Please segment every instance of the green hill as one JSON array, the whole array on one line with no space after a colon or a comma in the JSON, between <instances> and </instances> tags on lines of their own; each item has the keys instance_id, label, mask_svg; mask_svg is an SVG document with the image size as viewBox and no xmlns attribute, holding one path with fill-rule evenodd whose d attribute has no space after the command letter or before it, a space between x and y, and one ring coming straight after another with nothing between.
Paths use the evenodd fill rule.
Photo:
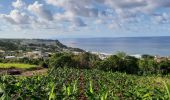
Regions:
<instances>
[{"instance_id":1,"label":"green hill","mask_svg":"<svg viewBox=\"0 0 170 100\"><path fill-rule=\"evenodd\" d=\"M76 48L74 48L68 47L64 45L57 40L37 39L0 39L0 49L9 51L21 50L26 51L39 50L49 52L65 51L74 51L83 52L83 50Z\"/></svg>"}]
</instances>

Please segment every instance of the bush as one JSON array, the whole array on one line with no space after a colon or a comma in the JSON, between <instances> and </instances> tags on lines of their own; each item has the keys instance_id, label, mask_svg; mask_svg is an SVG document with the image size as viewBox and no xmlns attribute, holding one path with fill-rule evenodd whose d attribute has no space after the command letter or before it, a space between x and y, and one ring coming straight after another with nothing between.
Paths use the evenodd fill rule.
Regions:
<instances>
[{"instance_id":1,"label":"bush","mask_svg":"<svg viewBox=\"0 0 170 100\"><path fill-rule=\"evenodd\" d=\"M72 54L64 53L57 53L51 57L49 63L50 61L50 66L53 67L57 67L55 68L60 67L64 67L65 66L70 67L74 67L75 66L75 62L72 58Z\"/></svg>"},{"instance_id":2,"label":"bush","mask_svg":"<svg viewBox=\"0 0 170 100\"><path fill-rule=\"evenodd\" d=\"M166 74L170 73L170 61L167 60L160 63L156 62L156 60L154 60L152 56L145 55L142 59L134 58L136 57L129 56L124 53L120 53L116 55L112 55L109 57L103 60L99 59L100 58L96 55L86 52L87 53L82 53L78 55L74 55L70 53L58 53L52 56L49 61L50 66L59 67L65 67L65 66L69 67L85 69L97 69L95 68L105 71L110 71L114 72L118 71L121 72L125 72L129 74L136 74L141 75L146 74L144 75L155 74Z\"/></svg>"},{"instance_id":3,"label":"bush","mask_svg":"<svg viewBox=\"0 0 170 100\"><path fill-rule=\"evenodd\" d=\"M130 56L126 56L125 59L125 66L124 70L126 73L133 74L137 74L139 70L138 63L138 59L134 57Z\"/></svg>"},{"instance_id":4,"label":"bush","mask_svg":"<svg viewBox=\"0 0 170 100\"><path fill-rule=\"evenodd\" d=\"M141 58L146 59L154 59L154 56L146 54L145 54L141 56L143 57Z\"/></svg>"},{"instance_id":5,"label":"bush","mask_svg":"<svg viewBox=\"0 0 170 100\"><path fill-rule=\"evenodd\" d=\"M96 64L99 60L100 62L100 59L97 55L89 53L90 52L85 52L87 53L82 53L76 56L74 56L74 60L78 63L79 68L88 69L96 68Z\"/></svg>"},{"instance_id":6,"label":"bush","mask_svg":"<svg viewBox=\"0 0 170 100\"><path fill-rule=\"evenodd\" d=\"M170 61L167 60L165 61L160 62L158 66L159 66L160 70L160 73L164 75L170 73Z\"/></svg>"},{"instance_id":7,"label":"bush","mask_svg":"<svg viewBox=\"0 0 170 100\"><path fill-rule=\"evenodd\" d=\"M113 71L122 71L124 67L124 64L123 59L119 58L117 55L113 55L108 58L102 61L101 61L100 65L99 65L101 70L110 71L108 70Z\"/></svg>"},{"instance_id":8,"label":"bush","mask_svg":"<svg viewBox=\"0 0 170 100\"><path fill-rule=\"evenodd\" d=\"M151 59L141 59L143 60L139 60L139 67L142 74L156 74L158 72L159 68L157 66L157 62L155 60Z\"/></svg>"},{"instance_id":9,"label":"bush","mask_svg":"<svg viewBox=\"0 0 170 100\"><path fill-rule=\"evenodd\" d=\"M48 64L44 62L41 62L40 67L47 68L48 68Z\"/></svg>"}]
</instances>

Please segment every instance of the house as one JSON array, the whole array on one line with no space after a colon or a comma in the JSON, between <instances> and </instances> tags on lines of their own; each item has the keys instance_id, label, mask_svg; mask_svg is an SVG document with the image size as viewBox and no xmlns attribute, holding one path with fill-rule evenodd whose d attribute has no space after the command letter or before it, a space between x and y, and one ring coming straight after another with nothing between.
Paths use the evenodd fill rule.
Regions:
<instances>
[{"instance_id":1,"label":"house","mask_svg":"<svg viewBox=\"0 0 170 100\"><path fill-rule=\"evenodd\" d=\"M111 54L105 53L93 52L90 53L95 54L99 56L99 58L103 60L109 57Z\"/></svg>"},{"instance_id":2,"label":"house","mask_svg":"<svg viewBox=\"0 0 170 100\"><path fill-rule=\"evenodd\" d=\"M105 59L109 57L111 55L109 54L103 53L99 53L98 55L100 59L104 60Z\"/></svg>"},{"instance_id":3,"label":"house","mask_svg":"<svg viewBox=\"0 0 170 100\"><path fill-rule=\"evenodd\" d=\"M5 54L5 51L4 50L0 50L0 54L3 55Z\"/></svg>"},{"instance_id":4,"label":"house","mask_svg":"<svg viewBox=\"0 0 170 100\"><path fill-rule=\"evenodd\" d=\"M4 59L15 59L17 57L13 56L5 56Z\"/></svg>"},{"instance_id":5,"label":"house","mask_svg":"<svg viewBox=\"0 0 170 100\"><path fill-rule=\"evenodd\" d=\"M74 51L73 53L74 55L78 55L82 53L80 52Z\"/></svg>"},{"instance_id":6,"label":"house","mask_svg":"<svg viewBox=\"0 0 170 100\"><path fill-rule=\"evenodd\" d=\"M23 55L26 57L35 59L42 58L42 52L40 51L31 51L33 52L28 52Z\"/></svg>"},{"instance_id":7,"label":"house","mask_svg":"<svg viewBox=\"0 0 170 100\"><path fill-rule=\"evenodd\" d=\"M168 60L168 57L165 57L155 56L154 60L159 63L162 61L164 61Z\"/></svg>"},{"instance_id":8,"label":"house","mask_svg":"<svg viewBox=\"0 0 170 100\"><path fill-rule=\"evenodd\" d=\"M14 51L7 51L6 50L5 55L9 56L13 56L17 53Z\"/></svg>"},{"instance_id":9,"label":"house","mask_svg":"<svg viewBox=\"0 0 170 100\"><path fill-rule=\"evenodd\" d=\"M44 59L48 59L50 55L51 55L53 54L49 52L46 52L42 53L43 60Z\"/></svg>"},{"instance_id":10,"label":"house","mask_svg":"<svg viewBox=\"0 0 170 100\"><path fill-rule=\"evenodd\" d=\"M33 59L37 59L42 58L47 59L51 53L50 52L46 52L36 51L31 51L33 52L28 52L24 54L24 57L32 58Z\"/></svg>"}]
</instances>

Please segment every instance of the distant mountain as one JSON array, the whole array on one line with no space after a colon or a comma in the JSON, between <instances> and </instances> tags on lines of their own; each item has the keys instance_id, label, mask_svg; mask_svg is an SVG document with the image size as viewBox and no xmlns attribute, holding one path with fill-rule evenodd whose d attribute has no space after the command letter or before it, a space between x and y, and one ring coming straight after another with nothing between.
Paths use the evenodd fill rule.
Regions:
<instances>
[{"instance_id":1,"label":"distant mountain","mask_svg":"<svg viewBox=\"0 0 170 100\"><path fill-rule=\"evenodd\" d=\"M7 51L13 51L20 50L27 51L40 50L46 52L54 52L67 51L71 51L84 52L84 50L77 48L68 47L64 45L57 40L37 39L0 39L0 49Z\"/></svg>"}]
</instances>

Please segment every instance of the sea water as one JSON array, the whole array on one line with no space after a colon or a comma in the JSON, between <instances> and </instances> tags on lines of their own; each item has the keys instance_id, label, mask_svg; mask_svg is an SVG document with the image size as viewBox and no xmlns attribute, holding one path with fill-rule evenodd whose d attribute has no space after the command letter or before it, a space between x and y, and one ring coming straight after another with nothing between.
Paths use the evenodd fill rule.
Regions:
<instances>
[{"instance_id":1,"label":"sea water","mask_svg":"<svg viewBox=\"0 0 170 100\"><path fill-rule=\"evenodd\" d=\"M164 56L170 56L170 37L122 37L120 38L71 38L59 39L62 43L70 47L74 47L83 49L87 51L94 52L105 53L114 54L118 52L118 51L122 51L125 52L130 55L143 54L157 55Z\"/></svg>"}]
</instances>

